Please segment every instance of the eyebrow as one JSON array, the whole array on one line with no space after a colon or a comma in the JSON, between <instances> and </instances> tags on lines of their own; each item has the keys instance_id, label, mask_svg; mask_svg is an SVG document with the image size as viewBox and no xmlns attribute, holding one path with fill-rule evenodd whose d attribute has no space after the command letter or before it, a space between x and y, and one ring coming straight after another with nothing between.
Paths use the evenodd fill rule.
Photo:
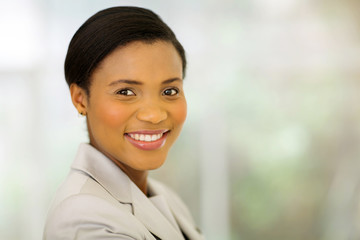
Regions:
<instances>
[{"instance_id":1,"label":"eyebrow","mask_svg":"<svg viewBox=\"0 0 360 240\"><path fill-rule=\"evenodd\" d=\"M143 83L139 81L134 80L120 79L121 80L117 80L110 83L109 86L112 86L120 83L124 83L134 85L143 85ZM171 83L175 81L180 81L183 79L176 77L174 78L168 79L163 81L161 84L163 85Z\"/></svg>"},{"instance_id":2,"label":"eyebrow","mask_svg":"<svg viewBox=\"0 0 360 240\"><path fill-rule=\"evenodd\" d=\"M183 79L179 78L175 77L176 78L173 78L166 80L162 82L163 85L171 83L175 81L180 81Z\"/></svg>"},{"instance_id":3,"label":"eyebrow","mask_svg":"<svg viewBox=\"0 0 360 240\"><path fill-rule=\"evenodd\" d=\"M123 83L135 85L143 85L143 83L135 80L131 80L122 79L118 80L117 80L110 83L109 86L111 86L121 83Z\"/></svg>"}]
</instances>

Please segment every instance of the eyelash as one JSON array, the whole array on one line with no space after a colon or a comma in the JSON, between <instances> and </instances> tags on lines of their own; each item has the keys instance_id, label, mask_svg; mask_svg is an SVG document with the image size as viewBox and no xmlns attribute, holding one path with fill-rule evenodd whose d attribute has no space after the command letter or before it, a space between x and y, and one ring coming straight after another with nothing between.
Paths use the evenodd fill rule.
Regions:
<instances>
[{"instance_id":1,"label":"eyelash","mask_svg":"<svg viewBox=\"0 0 360 240\"><path fill-rule=\"evenodd\" d=\"M179 94L179 89L175 88L167 88L169 89L165 89L162 93L163 96L175 96ZM133 90L125 88L126 89L121 89L117 91L116 90L116 94L126 96L136 96L136 95ZM170 93L168 92L170 94L166 94L167 91L171 91ZM130 91L133 94L129 94ZM175 93L171 92L174 91Z\"/></svg>"}]
</instances>

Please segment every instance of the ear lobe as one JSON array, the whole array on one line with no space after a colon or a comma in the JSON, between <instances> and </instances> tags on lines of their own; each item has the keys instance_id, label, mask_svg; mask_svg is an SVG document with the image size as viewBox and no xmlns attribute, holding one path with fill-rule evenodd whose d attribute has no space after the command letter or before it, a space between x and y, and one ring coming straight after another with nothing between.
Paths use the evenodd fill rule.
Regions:
<instances>
[{"instance_id":1,"label":"ear lobe","mask_svg":"<svg viewBox=\"0 0 360 240\"><path fill-rule=\"evenodd\" d=\"M74 83L70 85L70 91L71 97L73 104L77 110L81 115L86 115L87 109L87 104L88 106L87 99L87 95L85 90L76 84Z\"/></svg>"}]
</instances>

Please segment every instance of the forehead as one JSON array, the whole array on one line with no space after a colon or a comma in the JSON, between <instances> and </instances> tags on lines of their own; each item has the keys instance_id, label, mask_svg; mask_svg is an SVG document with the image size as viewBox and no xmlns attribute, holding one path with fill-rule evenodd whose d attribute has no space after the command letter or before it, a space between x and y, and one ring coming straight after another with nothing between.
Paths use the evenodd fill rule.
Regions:
<instances>
[{"instance_id":1,"label":"forehead","mask_svg":"<svg viewBox=\"0 0 360 240\"><path fill-rule=\"evenodd\" d=\"M175 77L182 78L182 63L181 58L175 48L171 43L164 41L156 41L152 43L149 43L137 41L124 46L118 47L103 60L93 74L92 79L93 83L96 84L97 79L102 79L103 83L120 79L129 79L141 81L151 81L168 79Z\"/></svg>"}]
</instances>

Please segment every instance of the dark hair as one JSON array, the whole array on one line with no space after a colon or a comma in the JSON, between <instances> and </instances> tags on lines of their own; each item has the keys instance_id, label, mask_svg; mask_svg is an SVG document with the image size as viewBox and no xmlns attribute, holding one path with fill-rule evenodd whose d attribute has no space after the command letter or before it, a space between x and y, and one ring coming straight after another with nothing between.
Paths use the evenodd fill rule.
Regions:
<instances>
[{"instance_id":1,"label":"dark hair","mask_svg":"<svg viewBox=\"0 0 360 240\"><path fill-rule=\"evenodd\" d=\"M89 95L90 81L91 75L103 59L119 46L123 46L135 41L142 41L148 43L152 43L158 40L163 40L172 43L182 59L183 74L185 77L186 61L185 52L182 46L171 29L162 21L160 17L150 10L137 7L112 7L98 12L87 20L77 31L70 42L64 65L65 74L65 78L69 86L73 83L75 83L85 90Z\"/></svg>"}]
</instances>

